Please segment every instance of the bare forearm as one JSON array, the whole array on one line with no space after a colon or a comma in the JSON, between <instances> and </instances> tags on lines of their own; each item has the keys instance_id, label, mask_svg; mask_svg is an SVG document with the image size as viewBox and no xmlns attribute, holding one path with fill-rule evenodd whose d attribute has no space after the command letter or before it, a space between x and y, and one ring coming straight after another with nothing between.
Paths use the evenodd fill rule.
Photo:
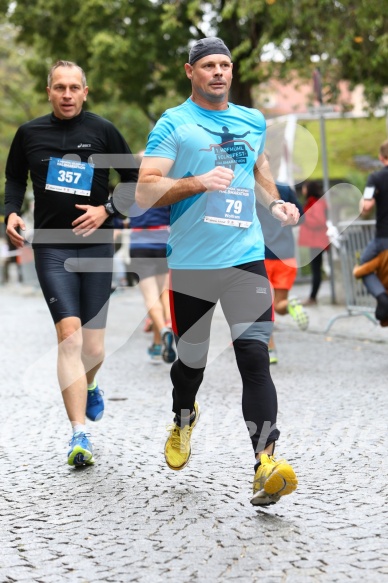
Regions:
<instances>
[{"instance_id":1,"label":"bare forearm","mask_svg":"<svg viewBox=\"0 0 388 583\"><path fill-rule=\"evenodd\" d=\"M255 184L255 194L257 199L264 207L268 208L272 201L280 198L279 194L268 163L269 162L265 161L259 167L257 166L254 167Z\"/></svg>"},{"instance_id":2,"label":"bare forearm","mask_svg":"<svg viewBox=\"0 0 388 583\"><path fill-rule=\"evenodd\" d=\"M170 205L205 191L204 186L197 177L189 177L176 180L167 177L149 176L138 182L136 193L136 200L140 207L146 208L164 206Z\"/></svg>"},{"instance_id":3,"label":"bare forearm","mask_svg":"<svg viewBox=\"0 0 388 583\"><path fill-rule=\"evenodd\" d=\"M361 216L365 217L369 215L370 211L371 212L375 205L375 201L374 199L368 200L361 198L359 207Z\"/></svg>"},{"instance_id":4,"label":"bare forearm","mask_svg":"<svg viewBox=\"0 0 388 583\"><path fill-rule=\"evenodd\" d=\"M191 176L178 179L173 179L152 168L141 168L136 194L136 201L140 207L145 208L170 205L201 193L219 190L223 190L229 186L234 176L232 169L221 167L215 167L207 173L196 176Z\"/></svg>"},{"instance_id":5,"label":"bare forearm","mask_svg":"<svg viewBox=\"0 0 388 583\"><path fill-rule=\"evenodd\" d=\"M272 216L281 222L282 226L291 226L296 225L300 217L300 212L295 204L288 202L272 205L273 201L281 199L272 175L268 161L263 154L259 156L254 167L255 187L255 192L257 200L267 209L271 208L270 212Z\"/></svg>"}]
</instances>

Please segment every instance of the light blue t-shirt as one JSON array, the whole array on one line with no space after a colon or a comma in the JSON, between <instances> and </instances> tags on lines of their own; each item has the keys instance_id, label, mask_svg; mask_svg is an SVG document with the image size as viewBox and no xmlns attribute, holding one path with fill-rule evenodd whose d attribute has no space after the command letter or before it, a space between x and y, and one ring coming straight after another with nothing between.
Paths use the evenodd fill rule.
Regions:
<instances>
[{"instance_id":1,"label":"light blue t-shirt","mask_svg":"<svg viewBox=\"0 0 388 583\"><path fill-rule=\"evenodd\" d=\"M260 224L255 211L254 180L253 168L258 156L264 151L266 123L260 111L228 103L228 109L219 111L203 109L189 99L180 106L167 110L157 123L149 136L145 156L167 158L175 161L168 175L174 179L204 174L219 165L233 169L235 177L229 188L221 192L201 193L171 205L171 230L167 250L169 267L173 269L214 269L231 267L252 261L264 259L264 242Z\"/></svg>"}]
</instances>

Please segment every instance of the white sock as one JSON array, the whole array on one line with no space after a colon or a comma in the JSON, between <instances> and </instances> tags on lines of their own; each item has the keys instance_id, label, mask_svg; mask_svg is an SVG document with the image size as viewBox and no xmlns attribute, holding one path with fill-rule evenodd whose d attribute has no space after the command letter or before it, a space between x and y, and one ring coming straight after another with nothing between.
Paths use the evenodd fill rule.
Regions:
<instances>
[{"instance_id":1,"label":"white sock","mask_svg":"<svg viewBox=\"0 0 388 583\"><path fill-rule=\"evenodd\" d=\"M73 427L73 434L80 432L84 433L88 432L87 431L86 425L82 424L75 424Z\"/></svg>"},{"instance_id":2,"label":"white sock","mask_svg":"<svg viewBox=\"0 0 388 583\"><path fill-rule=\"evenodd\" d=\"M88 390L93 390L97 387L97 383L95 379L94 379L92 383L90 384L88 384Z\"/></svg>"}]
</instances>

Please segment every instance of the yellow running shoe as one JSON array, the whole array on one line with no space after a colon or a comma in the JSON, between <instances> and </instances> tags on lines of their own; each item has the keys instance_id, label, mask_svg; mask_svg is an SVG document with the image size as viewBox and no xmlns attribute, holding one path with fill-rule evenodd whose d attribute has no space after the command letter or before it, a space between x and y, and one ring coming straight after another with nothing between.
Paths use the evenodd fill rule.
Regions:
<instances>
[{"instance_id":1,"label":"yellow running shoe","mask_svg":"<svg viewBox=\"0 0 388 583\"><path fill-rule=\"evenodd\" d=\"M275 458L266 454L262 454L260 458L261 465L257 468L253 483L253 496L250 501L254 505L267 505L274 504L279 501L281 496L289 494L296 490L298 482L297 478L293 469L284 459L275 460Z\"/></svg>"},{"instance_id":2,"label":"yellow running shoe","mask_svg":"<svg viewBox=\"0 0 388 583\"><path fill-rule=\"evenodd\" d=\"M309 318L307 313L304 309L300 301L296 298L290 298L288 304L287 308L289 313L294 320L297 324L300 329L304 331L308 328L309 322Z\"/></svg>"},{"instance_id":3,"label":"yellow running shoe","mask_svg":"<svg viewBox=\"0 0 388 583\"><path fill-rule=\"evenodd\" d=\"M165 445L165 456L166 462L170 469L177 470L181 470L188 464L191 454L191 446L190 441L192 432L199 419L200 413L199 405L196 401L194 405L195 418L192 424L181 428L174 422L166 428L170 433Z\"/></svg>"},{"instance_id":4,"label":"yellow running shoe","mask_svg":"<svg viewBox=\"0 0 388 583\"><path fill-rule=\"evenodd\" d=\"M277 364L278 362L278 358L277 353L275 349L270 349L268 350L269 354L269 359L270 365L273 364Z\"/></svg>"}]
</instances>

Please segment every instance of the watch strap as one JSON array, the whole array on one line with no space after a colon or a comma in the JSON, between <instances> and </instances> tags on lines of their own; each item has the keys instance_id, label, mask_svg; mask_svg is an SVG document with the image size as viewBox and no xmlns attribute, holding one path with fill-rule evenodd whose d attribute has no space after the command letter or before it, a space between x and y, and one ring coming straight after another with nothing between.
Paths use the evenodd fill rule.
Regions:
<instances>
[{"instance_id":1,"label":"watch strap","mask_svg":"<svg viewBox=\"0 0 388 583\"><path fill-rule=\"evenodd\" d=\"M285 204L285 201L281 199L276 199L272 201L269 206L268 209L272 215L272 210L273 206L274 206L278 204Z\"/></svg>"},{"instance_id":2,"label":"watch strap","mask_svg":"<svg viewBox=\"0 0 388 583\"><path fill-rule=\"evenodd\" d=\"M103 205L105 209L109 216L113 216L117 214L118 214L117 211L116 207L114 205L112 198L109 198ZM107 209L110 207L113 211L114 212L109 212L111 211Z\"/></svg>"}]
</instances>

